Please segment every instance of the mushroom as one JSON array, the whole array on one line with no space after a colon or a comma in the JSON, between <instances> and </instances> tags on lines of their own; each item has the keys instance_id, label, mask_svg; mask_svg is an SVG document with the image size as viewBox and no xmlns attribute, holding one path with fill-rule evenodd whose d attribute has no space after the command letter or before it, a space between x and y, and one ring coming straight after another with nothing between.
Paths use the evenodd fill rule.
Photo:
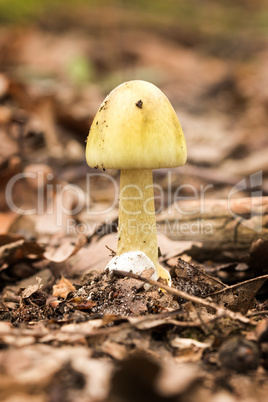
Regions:
<instances>
[{"instance_id":1,"label":"mushroom","mask_svg":"<svg viewBox=\"0 0 268 402\"><path fill-rule=\"evenodd\" d=\"M185 164L187 156L185 138L177 116L167 97L154 85L144 81L136 80L123 83L114 89L105 99L101 105L94 119L87 139L86 156L88 166L121 170L120 183L119 216L117 255L121 255L126 252L133 251L143 251L150 259L156 268L157 276L170 281L169 272L159 265L155 213L152 169L176 167Z\"/></svg>"}]
</instances>

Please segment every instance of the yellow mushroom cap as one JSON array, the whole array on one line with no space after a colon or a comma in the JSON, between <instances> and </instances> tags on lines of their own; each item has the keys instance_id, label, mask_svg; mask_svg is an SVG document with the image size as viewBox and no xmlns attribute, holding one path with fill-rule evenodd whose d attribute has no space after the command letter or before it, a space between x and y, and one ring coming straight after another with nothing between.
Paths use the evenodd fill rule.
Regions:
<instances>
[{"instance_id":1,"label":"yellow mushroom cap","mask_svg":"<svg viewBox=\"0 0 268 402\"><path fill-rule=\"evenodd\" d=\"M159 88L152 84L144 81L136 80L123 83L114 89L105 99L101 105L94 119L87 139L86 156L88 165L92 167L123 169L152 169L174 167L182 165L186 162L187 154L185 138L178 118L168 99Z\"/></svg>"}]
</instances>

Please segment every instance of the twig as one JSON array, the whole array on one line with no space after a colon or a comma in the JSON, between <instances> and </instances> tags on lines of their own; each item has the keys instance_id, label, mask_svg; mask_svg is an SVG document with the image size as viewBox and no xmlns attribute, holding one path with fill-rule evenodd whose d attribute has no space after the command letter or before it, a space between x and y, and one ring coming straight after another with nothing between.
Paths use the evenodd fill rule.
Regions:
<instances>
[{"instance_id":1,"label":"twig","mask_svg":"<svg viewBox=\"0 0 268 402\"><path fill-rule=\"evenodd\" d=\"M3 300L2 301L6 303L7 302L11 302L21 304L21 300L22 300L21 296L3 296Z\"/></svg>"},{"instance_id":2,"label":"twig","mask_svg":"<svg viewBox=\"0 0 268 402\"><path fill-rule=\"evenodd\" d=\"M215 316L205 321L201 320L191 321L181 321L172 319L170 320L165 320L161 319L160 314L154 314L138 320L138 317L136 322L135 318L130 320L130 322L135 328L140 329L150 329L150 326L142 328L139 327L144 325L144 323L148 323L160 320L159 325L165 324L163 325L169 324L180 327L191 328L201 327L205 334L205 331L203 327L216 321L220 318L222 318L222 316Z\"/></svg>"},{"instance_id":3,"label":"twig","mask_svg":"<svg viewBox=\"0 0 268 402\"><path fill-rule=\"evenodd\" d=\"M264 311L253 312L247 313L246 316L249 317L253 317L259 315L268 315L268 310L262 310Z\"/></svg>"},{"instance_id":4,"label":"twig","mask_svg":"<svg viewBox=\"0 0 268 402\"><path fill-rule=\"evenodd\" d=\"M109 256L114 257L116 254L116 252L107 245L104 246L111 252L111 255Z\"/></svg>"},{"instance_id":5,"label":"twig","mask_svg":"<svg viewBox=\"0 0 268 402\"><path fill-rule=\"evenodd\" d=\"M131 272L122 271L118 270L114 270L113 273L116 276L124 277L128 277L139 280L165 290L169 293L174 295L185 299L198 304L214 309L217 313L218 316L226 316L235 320L238 320L244 323L256 325L256 323L254 323L248 318L244 316L240 313L234 312L221 306L220 306L213 302L188 294L184 292L168 286L156 281L135 274Z\"/></svg>"}]
</instances>

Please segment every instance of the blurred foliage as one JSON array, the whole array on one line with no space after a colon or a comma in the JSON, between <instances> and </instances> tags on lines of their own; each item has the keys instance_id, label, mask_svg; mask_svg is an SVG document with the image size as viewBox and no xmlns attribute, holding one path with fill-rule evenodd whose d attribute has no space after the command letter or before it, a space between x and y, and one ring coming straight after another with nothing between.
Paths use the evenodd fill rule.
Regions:
<instances>
[{"instance_id":1,"label":"blurred foliage","mask_svg":"<svg viewBox=\"0 0 268 402\"><path fill-rule=\"evenodd\" d=\"M17 23L28 22L33 21L44 13L48 13L55 9L59 9L63 6L63 2L60 0L29 0L25 1L15 0L0 0L0 21L7 23ZM64 0L64 8L69 7L78 7L82 4L85 4L85 0ZM97 4L97 1L90 0L87 4Z\"/></svg>"},{"instance_id":2,"label":"blurred foliage","mask_svg":"<svg viewBox=\"0 0 268 402\"><path fill-rule=\"evenodd\" d=\"M193 1L185 0L173 0L163 1L159 0L151 1L146 1L138 0L134 2L130 0L123 0L122 3L127 4L130 8L134 8L143 12L156 13L178 19L179 23L183 25L193 24L198 28L201 27L206 30L233 30L235 31L252 28L257 31L268 33L268 11L267 2L263 1L256 1L238 0L234 1L230 0L197 0Z\"/></svg>"},{"instance_id":3,"label":"blurred foliage","mask_svg":"<svg viewBox=\"0 0 268 402\"><path fill-rule=\"evenodd\" d=\"M126 9L130 11L137 12L141 21L145 18L159 18L159 23L163 20L168 19L174 21L178 28L183 28L187 27L195 31L206 33L234 35L238 33L248 33L256 35L264 35L268 34L268 5L266 0L255 0L254 2L249 0L220 0L216 1L212 0L143 0L65 0L29 0L25 1L17 0L0 0L0 21L6 23L24 23L36 21L40 18L54 18L55 14L63 12L66 14L66 10L71 14L81 8L85 9L85 13L90 13L92 8L111 7Z\"/></svg>"}]
</instances>

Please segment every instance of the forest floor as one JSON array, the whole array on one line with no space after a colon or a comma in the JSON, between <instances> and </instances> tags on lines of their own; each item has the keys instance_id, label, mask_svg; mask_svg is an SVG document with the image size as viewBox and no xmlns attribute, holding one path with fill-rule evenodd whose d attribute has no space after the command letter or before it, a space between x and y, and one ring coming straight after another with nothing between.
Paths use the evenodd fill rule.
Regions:
<instances>
[{"instance_id":1,"label":"forest floor","mask_svg":"<svg viewBox=\"0 0 268 402\"><path fill-rule=\"evenodd\" d=\"M0 31L0 189L0 284L0 398L2 402L165 401L250 402L267 400L268 338L268 228L268 179L267 138L268 110L268 39L245 36L215 41L195 34L189 35L175 25L161 24L156 30L157 20L136 22L136 14L121 14L119 10L99 9L77 28L69 15L56 27L53 19L24 27L1 26ZM88 167L85 161L85 142L91 122L102 100L117 85L129 79L143 79L153 82L167 95L179 116L185 134L188 150L187 166L170 170L156 170L153 177L157 187L155 200L159 227L158 245L161 251L160 263L171 272L172 288L165 290L160 282L144 289L146 279L112 274L104 269L116 249L116 233L118 213L117 195L119 171L97 171ZM225 204L232 193L236 202L232 215ZM193 225L173 230L169 225L182 222ZM179 200L181 209L173 211ZM257 204L250 198L258 195Z\"/></svg>"}]
</instances>

